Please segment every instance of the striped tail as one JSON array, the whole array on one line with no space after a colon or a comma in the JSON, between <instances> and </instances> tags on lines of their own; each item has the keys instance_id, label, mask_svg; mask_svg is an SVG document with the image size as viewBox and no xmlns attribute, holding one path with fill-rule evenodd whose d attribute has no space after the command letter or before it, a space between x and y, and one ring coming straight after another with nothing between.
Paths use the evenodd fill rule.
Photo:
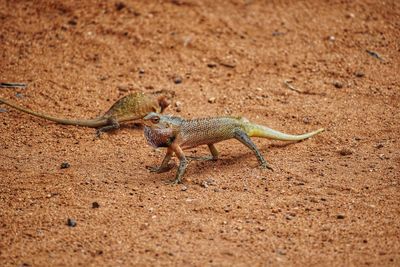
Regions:
<instances>
[{"instance_id":1,"label":"striped tail","mask_svg":"<svg viewBox=\"0 0 400 267\"><path fill-rule=\"evenodd\" d=\"M293 135L280 132L264 126L256 124L249 123L245 125L245 130L247 134L251 137L257 137L266 138L285 141L298 141L306 139L311 137L324 131L324 129L322 128L315 131L299 135Z\"/></svg>"}]
</instances>

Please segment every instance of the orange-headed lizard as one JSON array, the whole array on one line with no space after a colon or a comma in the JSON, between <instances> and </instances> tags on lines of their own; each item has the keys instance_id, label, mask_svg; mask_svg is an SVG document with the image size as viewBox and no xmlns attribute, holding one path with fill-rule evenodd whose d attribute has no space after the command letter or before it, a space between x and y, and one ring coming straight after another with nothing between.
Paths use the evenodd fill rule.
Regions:
<instances>
[{"instance_id":1,"label":"orange-headed lizard","mask_svg":"<svg viewBox=\"0 0 400 267\"><path fill-rule=\"evenodd\" d=\"M108 111L101 116L91 119L72 119L60 118L38 112L22 107L15 103L0 97L0 104L2 103L12 107L18 110L32 115L38 117L62 124L83 126L97 128L97 136L101 135L103 132L119 128L121 122L133 121L141 119L150 112L163 112L166 107L168 107L169 103L166 96L161 96L157 99L141 92L135 92L123 97L114 103Z\"/></svg>"},{"instance_id":2,"label":"orange-headed lizard","mask_svg":"<svg viewBox=\"0 0 400 267\"><path fill-rule=\"evenodd\" d=\"M208 145L210 151L212 156L207 159L217 160L218 156L218 152L214 144L232 138L236 139L253 151L262 168L271 168L266 161L250 137L258 137L288 141L297 141L309 138L323 131L325 129L319 129L312 132L300 135L292 135L283 133L258 124L251 123L247 119L239 117L215 117L196 119L185 119L178 117L163 115L152 112L143 118L145 126L144 133L148 143L154 147L167 147L167 152L160 166L158 167L149 167L150 171L158 173L168 171L173 165L169 163L174 152L180 161L175 178L174 183L180 183L188 164L188 157L184 154L183 150L201 145Z\"/></svg>"}]
</instances>

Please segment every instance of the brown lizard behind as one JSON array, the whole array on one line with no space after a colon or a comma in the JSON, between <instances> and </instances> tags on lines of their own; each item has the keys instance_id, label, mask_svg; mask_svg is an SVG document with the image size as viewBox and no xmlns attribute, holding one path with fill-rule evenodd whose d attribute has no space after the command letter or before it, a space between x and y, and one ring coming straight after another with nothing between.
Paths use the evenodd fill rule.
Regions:
<instances>
[{"instance_id":1,"label":"brown lizard behind","mask_svg":"<svg viewBox=\"0 0 400 267\"><path fill-rule=\"evenodd\" d=\"M132 121L141 119L150 112L163 112L165 108L169 106L169 103L166 96L162 96L157 99L141 92L135 92L123 97L114 103L110 109L101 116L91 119L72 119L60 118L38 112L22 107L17 104L5 99L0 98L0 104L2 103L12 107L20 111L42 118L62 124L83 126L96 128L100 127L102 128L97 129L97 136L106 131L120 128L120 123L128 121Z\"/></svg>"},{"instance_id":2,"label":"brown lizard behind","mask_svg":"<svg viewBox=\"0 0 400 267\"><path fill-rule=\"evenodd\" d=\"M188 120L178 117L163 115L152 112L143 118L145 126L144 132L148 143L154 147L167 147L167 152L165 157L159 167L149 167L150 171L157 172L164 172L170 170L173 165L169 164L174 152L180 161L174 183L180 183L188 164L188 157L185 156L183 149L192 148L201 145L208 145L212 156L210 159L214 160L218 158L218 152L214 144L218 142L234 138L242 143L254 152L262 168L271 168L266 161L250 137L258 137L288 141L297 141L309 138L325 130L321 129L301 135L292 135L283 133L258 124L251 123L246 118L226 117L216 117Z\"/></svg>"}]
</instances>

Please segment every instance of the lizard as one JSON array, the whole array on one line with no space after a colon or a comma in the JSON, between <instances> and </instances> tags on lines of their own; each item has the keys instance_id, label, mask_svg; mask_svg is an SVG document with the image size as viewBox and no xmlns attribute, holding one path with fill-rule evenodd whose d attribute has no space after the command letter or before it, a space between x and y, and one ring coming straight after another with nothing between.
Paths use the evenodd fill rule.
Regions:
<instances>
[{"instance_id":1,"label":"lizard","mask_svg":"<svg viewBox=\"0 0 400 267\"><path fill-rule=\"evenodd\" d=\"M166 96L161 96L157 99L141 92L134 92L123 97L116 101L107 112L100 116L92 119L70 119L54 117L54 116L37 112L23 107L11 101L1 98L0 99L0 104L2 103L21 111L37 117L43 118L48 120L62 124L69 125L85 126L87 127L98 128L96 132L97 138L104 132L111 130L118 129L122 122L138 120L144 117L149 112L163 112L165 108L169 106L169 103Z\"/></svg>"},{"instance_id":2,"label":"lizard","mask_svg":"<svg viewBox=\"0 0 400 267\"><path fill-rule=\"evenodd\" d=\"M144 134L148 144L156 148L161 147L167 147L167 152L162 162L159 167L148 167L149 171L159 173L169 171L174 165L170 161L174 153L179 158L179 163L175 178L171 183L181 183L184 174L189 162L190 157L185 156L183 150L196 147L200 145L207 145L211 153L211 157L204 158L208 160L218 160L218 151L215 146L215 143L234 138L241 142L254 153L259 163L261 168L265 168L272 169L253 142L250 137L259 137L287 141L300 141L311 137L325 130L322 128L315 131L299 135L291 135L274 130L265 126L253 123L243 117L214 117L194 119L186 119L179 117L151 112L143 118L144 128Z\"/></svg>"}]
</instances>

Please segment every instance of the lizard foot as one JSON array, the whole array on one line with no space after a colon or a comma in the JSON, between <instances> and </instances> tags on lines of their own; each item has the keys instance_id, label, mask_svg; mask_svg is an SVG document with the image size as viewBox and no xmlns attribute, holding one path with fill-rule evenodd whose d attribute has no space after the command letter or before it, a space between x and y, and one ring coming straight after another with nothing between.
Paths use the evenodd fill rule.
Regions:
<instances>
[{"instance_id":1,"label":"lizard foot","mask_svg":"<svg viewBox=\"0 0 400 267\"><path fill-rule=\"evenodd\" d=\"M100 139L102 134L105 132L102 130L100 129L102 128L96 130L95 140L96 139Z\"/></svg>"},{"instance_id":2,"label":"lizard foot","mask_svg":"<svg viewBox=\"0 0 400 267\"><path fill-rule=\"evenodd\" d=\"M181 184L182 183L181 179L173 179L175 180L170 180L165 182L165 184L170 185L174 185Z\"/></svg>"},{"instance_id":3,"label":"lizard foot","mask_svg":"<svg viewBox=\"0 0 400 267\"><path fill-rule=\"evenodd\" d=\"M263 162L260 166L261 169L268 169L272 171L274 171L272 167L266 162Z\"/></svg>"},{"instance_id":4,"label":"lizard foot","mask_svg":"<svg viewBox=\"0 0 400 267\"><path fill-rule=\"evenodd\" d=\"M176 166L175 162L171 163L167 164L169 165L163 166L146 166L146 167L150 172L161 173L166 172L170 170Z\"/></svg>"}]
</instances>

